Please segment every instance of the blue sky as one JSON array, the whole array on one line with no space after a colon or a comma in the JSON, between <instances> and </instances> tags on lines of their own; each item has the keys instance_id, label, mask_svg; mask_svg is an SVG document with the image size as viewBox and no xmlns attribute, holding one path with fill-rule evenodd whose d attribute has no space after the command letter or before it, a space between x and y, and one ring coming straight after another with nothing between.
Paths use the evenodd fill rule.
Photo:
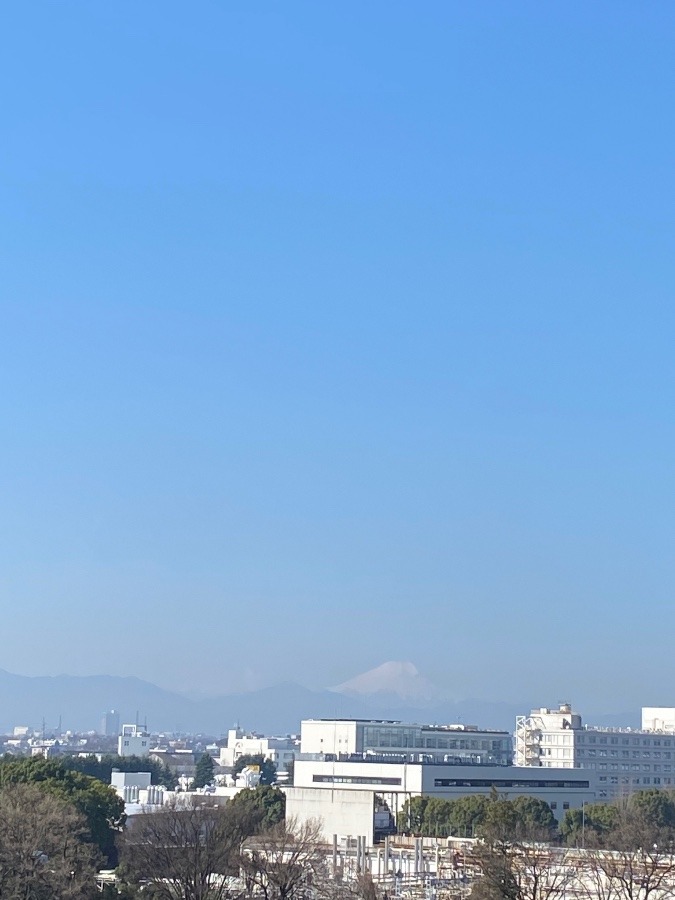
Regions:
<instances>
[{"instance_id":1,"label":"blue sky","mask_svg":"<svg viewBox=\"0 0 675 900\"><path fill-rule=\"evenodd\" d=\"M608 710L675 701L670 636L675 625L673 335L675 9L658 3L250 2L61 2L5 7L1 33L0 266L3 301L0 334L0 583L3 611L0 667L26 674L135 674L174 689L213 693L294 680L315 688L337 683L387 659L408 659L456 696L555 703L562 698Z\"/></svg>"}]
</instances>

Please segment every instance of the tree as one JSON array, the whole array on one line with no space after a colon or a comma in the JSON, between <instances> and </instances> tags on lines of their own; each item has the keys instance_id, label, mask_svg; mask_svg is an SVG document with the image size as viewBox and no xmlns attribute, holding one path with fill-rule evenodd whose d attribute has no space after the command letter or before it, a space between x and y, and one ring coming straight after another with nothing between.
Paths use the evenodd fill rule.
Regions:
<instances>
[{"instance_id":1,"label":"tree","mask_svg":"<svg viewBox=\"0 0 675 900\"><path fill-rule=\"evenodd\" d=\"M552 847L550 842L555 830L539 801L528 802L531 798L520 797L513 801L498 798L495 792L488 802L484 821L480 827L481 840L475 852L475 859L482 876L471 892L472 900L553 900L564 895L573 878L575 870L567 864L566 851Z\"/></svg>"},{"instance_id":2,"label":"tree","mask_svg":"<svg viewBox=\"0 0 675 900\"><path fill-rule=\"evenodd\" d=\"M548 803L538 798L526 796L518 796L511 801L523 829L531 833L543 835L548 839L552 839L558 835L558 824Z\"/></svg>"},{"instance_id":3,"label":"tree","mask_svg":"<svg viewBox=\"0 0 675 900\"><path fill-rule=\"evenodd\" d=\"M656 789L651 789L633 793L629 799L629 807L643 822L660 829L675 829L675 802L672 792Z\"/></svg>"},{"instance_id":4,"label":"tree","mask_svg":"<svg viewBox=\"0 0 675 900\"><path fill-rule=\"evenodd\" d=\"M93 896L97 857L93 846L86 842L86 819L71 806L33 784L14 784L0 789L0 896L5 900L77 900Z\"/></svg>"},{"instance_id":5,"label":"tree","mask_svg":"<svg viewBox=\"0 0 675 900\"><path fill-rule=\"evenodd\" d=\"M587 895L607 900L641 900L672 895L672 885L675 878L674 828L660 824L670 818L670 812L652 792L643 792L649 796L640 797L636 794L627 801L616 805L612 828L600 833L592 832L588 836L586 858L586 877Z\"/></svg>"},{"instance_id":6,"label":"tree","mask_svg":"<svg viewBox=\"0 0 675 900\"><path fill-rule=\"evenodd\" d=\"M204 753L197 762L195 770L195 775L192 784L192 789L202 788L213 783L214 761L212 757L209 753Z\"/></svg>"},{"instance_id":7,"label":"tree","mask_svg":"<svg viewBox=\"0 0 675 900\"><path fill-rule=\"evenodd\" d=\"M583 846L587 843L603 844L603 835L610 833L616 824L619 811L615 804L589 804L580 809L571 809L567 811L560 828L561 837L568 846Z\"/></svg>"},{"instance_id":8,"label":"tree","mask_svg":"<svg viewBox=\"0 0 675 900\"><path fill-rule=\"evenodd\" d=\"M407 799L403 805L398 815L398 827L400 831L421 834L426 827L426 809L430 799L428 796L415 796Z\"/></svg>"},{"instance_id":9,"label":"tree","mask_svg":"<svg viewBox=\"0 0 675 900\"><path fill-rule=\"evenodd\" d=\"M450 820L451 834L459 836L470 837L475 836L486 818L489 801L487 797L480 795L469 795L452 801Z\"/></svg>"},{"instance_id":10,"label":"tree","mask_svg":"<svg viewBox=\"0 0 675 900\"><path fill-rule=\"evenodd\" d=\"M327 881L326 857L321 846L321 828L319 823L312 819L300 824L293 821L281 823L247 841L243 848L241 867L250 893L260 893L267 900L293 900L298 897L302 897L315 886Z\"/></svg>"},{"instance_id":11,"label":"tree","mask_svg":"<svg viewBox=\"0 0 675 900\"><path fill-rule=\"evenodd\" d=\"M425 808L422 833L431 836L448 836L451 832L451 822L453 802L448 800L436 797L431 797Z\"/></svg>"},{"instance_id":12,"label":"tree","mask_svg":"<svg viewBox=\"0 0 675 900\"><path fill-rule=\"evenodd\" d=\"M251 832L269 829L277 825L283 821L285 816L285 795L280 789L270 785L259 785L255 788L250 788L239 791L229 802L228 808L235 811L253 824Z\"/></svg>"},{"instance_id":13,"label":"tree","mask_svg":"<svg viewBox=\"0 0 675 900\"><path fill-rule=\"evenodd\" d=\"M238 873L240 847L249 830L243 817L228 804L222 807L209 805L194 798L180 798L158 811L146 812L134 817L128 826L121 845L121 874L124 881L133 886L144 884L149 895L160 900L223 900L232 894L230 878Z\"/></svg>"},{"instance_id":14,"label":"tree","mask_svg":"<svg viewBox=\"0 0 675 900\"><path fill-rule=\"evenodd\" d=\"M265 785L271 785L275 783L277 779L277 772L276 767L272 761L266 758L261 754L254 755L246 754L239 757L236 762L233 769L233 775L235 776L247 766L259 767L260 771L260 784Z\"/></svg>"},{"instance_id":15,"label":"tree","mask_svg":"<svg viewBox=\"0 0 675 900\"><path fill-rule=\"evenodd\" d=\"M116 835L120 832L125 820L124 804L112 788L89 776L67 769L56 761L39 758L17 760L3 760L0 766L0 788L10 785L23 784L34 784L43 791L71 804L86 818L88 839L97 845L107 861L108 865L116 865Z\"/></svg>"}]
</instances>

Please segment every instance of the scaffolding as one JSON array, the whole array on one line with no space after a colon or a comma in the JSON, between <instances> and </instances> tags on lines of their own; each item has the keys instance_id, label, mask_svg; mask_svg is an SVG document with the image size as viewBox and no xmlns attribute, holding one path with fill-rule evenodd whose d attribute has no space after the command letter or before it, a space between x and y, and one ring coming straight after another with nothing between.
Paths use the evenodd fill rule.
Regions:
<instances>
[{"instance_id":1,"label":"scaffolding","mask_svg":"<svg viewBox=\"0 0 675 900\"><path fill-rule=\"evenodd\" d=\"M541 766L541 740L542 734L541 721L538 717L521 715L516 717L515 742L515 766Z\"/></svg>"}]
</instances>

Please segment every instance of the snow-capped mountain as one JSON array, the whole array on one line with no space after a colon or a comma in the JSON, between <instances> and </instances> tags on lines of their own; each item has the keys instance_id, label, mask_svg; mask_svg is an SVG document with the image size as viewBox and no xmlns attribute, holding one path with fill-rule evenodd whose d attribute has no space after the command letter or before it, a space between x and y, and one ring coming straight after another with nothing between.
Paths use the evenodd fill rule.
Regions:
<instances>
[{"instance_id":1,"label":"snow-capped mountain","mask_svg":"<svg viewBox=\"0 0 675 900\"><path fill-rule=\"evenodd\" d=\"M420 704L425 705L442 699L442 693L431 681L421 674L413 663L408 661L389 661L330 689L336 693L381 703L385 699L390 703Z\"/></svg>"}]
</instances>

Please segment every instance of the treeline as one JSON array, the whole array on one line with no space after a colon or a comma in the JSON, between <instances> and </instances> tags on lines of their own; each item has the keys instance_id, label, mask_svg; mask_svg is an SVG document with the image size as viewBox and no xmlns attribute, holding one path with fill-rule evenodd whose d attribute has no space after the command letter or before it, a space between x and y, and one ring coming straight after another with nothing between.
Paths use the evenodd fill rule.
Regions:
<instances>
[{"instance_id":1,"label":"treeline","mask_svg":"<svg viewBox=\"0 0 675 900\"><path fill-rule=\"evenodd\" d=\"M626 846L627 822L632 830L652 834L652 842L675 844L675 793L657 789L635 792L623 799L610 803L587 804L582 808L568 810L561 824L557 822L548 804L542 800L523 796L505 800L495 792L490 796L467 796L452 800L430 797L414 797L406 801L398 817L398 831L433 837L483 837L498 822L519 836L531 835L532 839L556 842L571 846L595 846L609 849Z\"/></svg>"},{"instance_id":2,"label":"treeline","mask_svg":"<svg viewBox=\"0 0 675 900\"><path fill-rule=\"evenodd\" d=\"M546 841L536 827L526 825L523 817L515 816L515 802L500 800L491 803L487 817L479 829L480 840L475 843L470 854L471 866L478 875L472 886L470 900L564 900L569 897L590 900L660 900L675 897L675 804L673 795L655 789L637 793L611 804L594 804L569 812L562 824L558 842Z\"/></svg>"},{"instance_id":3,"label":"treeline","mask_svg":"<svg viewBox=\"0 0 675 900\"><path fill-rule=\"evenodd\" d=\"M581 846L620 850L646 843L663 847L675 845L675 793L658 789L651 789L635 793L611 803L585 805L583 809L569 810L560 828L563 841L570 846Z\"/></svg>"},{"instance_id":4,"label":"treeline","mask_svg":"<svg viewBox=\"0 0 675 900\"><path fill-rule=\"evenodd\" d=\"M520 796L511 800L500 798L495 791L491 796L471 795L451 800L425 796L411 798L406 801L398 818L398 831L432 837L478 837L483 829L490 825L497 814L502 819L506 816L518 824L518 828L532 831L546 839L555 839L558 827L556 820L548 804L536 798Z\"/></svg>"},{"instance_id":5,"label":"treeline","mask_svg":"<svg viewBox=\"0 0 675 900\"><path fill-rule=\"evenodd\" d=\"M58 761L66 768L95 778L109 785L111 780L111 774L114 769L123 772L150 772L152 784L161 785L170 790L176 789L177 779L166 764L152 758L135 756L123 757L112 754L105 754L99 759L96 755L80 756L63 756Z\"/></svg>"}]
</instances>

